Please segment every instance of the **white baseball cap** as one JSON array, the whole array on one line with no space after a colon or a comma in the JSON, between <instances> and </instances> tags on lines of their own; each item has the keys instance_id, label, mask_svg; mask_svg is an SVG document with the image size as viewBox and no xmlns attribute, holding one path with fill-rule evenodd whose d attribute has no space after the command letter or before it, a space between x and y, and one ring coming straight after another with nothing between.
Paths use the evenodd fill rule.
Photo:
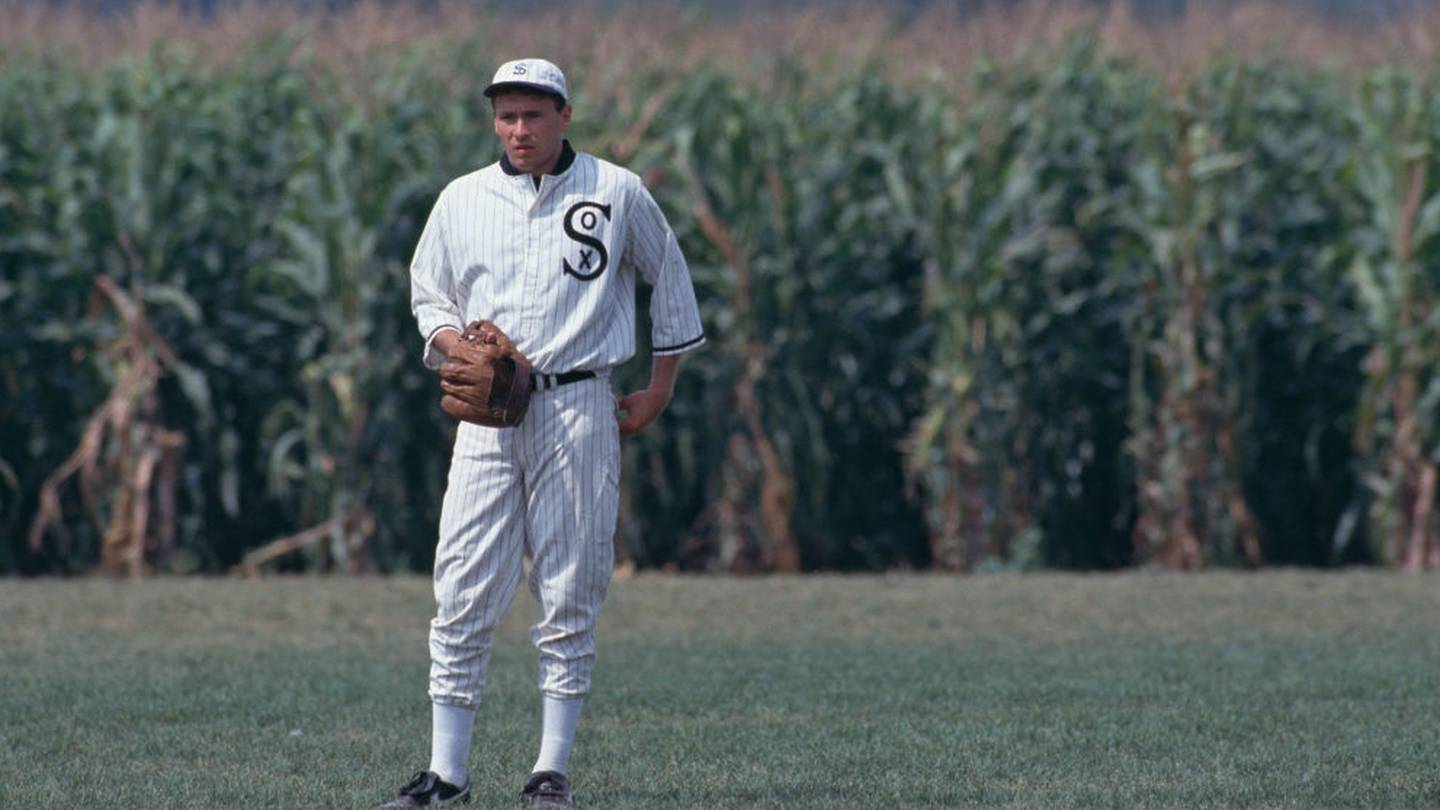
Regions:
<instances>
[{"instance_id":1,"label":"white baseball cap","mask_svg":"<svg viewBox=\"0 0 1440 810\"><path fill-rule=\"evenodd\" d=\"M568 99L567 83L564 74L555 64L541 58L529 58L509 61L500 66L491 82L482 93L487 97L491 97L497 92L511 88L529 88L558 96L563 100Z\"/></svg>"}]
</instances>

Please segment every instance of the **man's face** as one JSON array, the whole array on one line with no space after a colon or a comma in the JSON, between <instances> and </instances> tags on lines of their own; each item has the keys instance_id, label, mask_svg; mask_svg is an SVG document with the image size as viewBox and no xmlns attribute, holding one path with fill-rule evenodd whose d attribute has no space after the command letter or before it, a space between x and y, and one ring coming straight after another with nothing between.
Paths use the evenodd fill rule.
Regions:
<instances>
[{"instance_id":1,"label":"man's face","mask_svg":"<svg viewBox=\"0 0 1440 810\"><path fill-rule=\"evenodd\" d=\"M539 175L553 169L561 153L565 132L571 119L571 109L568 104L557 112L554 98L543 94L515 92L494 95L494 129L512 165L523 173Z\"/></svg>"}]
</instances>

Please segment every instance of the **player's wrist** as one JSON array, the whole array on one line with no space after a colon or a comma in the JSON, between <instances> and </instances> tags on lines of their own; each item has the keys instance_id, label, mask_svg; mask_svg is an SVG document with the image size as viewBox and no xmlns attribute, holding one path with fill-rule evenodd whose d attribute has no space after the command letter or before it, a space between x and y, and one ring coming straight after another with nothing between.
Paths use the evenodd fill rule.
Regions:
<instances>
[{"instance_id":1,"label":"player's wrist","mask_svg":"<svg viewBox=\"0 0 1440 810\"><path fill-rule=\"evenodd\" d=\"M451 327L442 327L436 333L433 339L433 346L447 357L451 355L455 346L459 341L461 337L460 331Z\"/></svg>"}]
</instances>

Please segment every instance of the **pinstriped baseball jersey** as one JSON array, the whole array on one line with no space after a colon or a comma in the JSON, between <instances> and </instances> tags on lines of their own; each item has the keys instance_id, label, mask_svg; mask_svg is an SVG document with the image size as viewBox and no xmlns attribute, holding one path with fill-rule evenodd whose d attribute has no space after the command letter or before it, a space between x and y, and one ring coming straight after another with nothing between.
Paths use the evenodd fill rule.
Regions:
<instances>
[{"instance_id":1,"label":"pinstriped baseball jersey","mask_svg":"<svg viewBox=\"0 0 1440 810\"><path fill-rule=\"evenodd\" d=\"M651 299L652 347L656 355L676 354L699 347L705 340L688 269L675 236L653 198L635 173L585 153L576 153L566 141L557 167L539 181L512 168L506 159L456 179L445 188L434 206L411 263L412 309L426 341L423 362L435 369L445 359L432 347L436 332L477 320L493 320L541 372L600 371L628 360L635 352L635 278L637 273L655 288Z\"/></svg>"}]
</instances>

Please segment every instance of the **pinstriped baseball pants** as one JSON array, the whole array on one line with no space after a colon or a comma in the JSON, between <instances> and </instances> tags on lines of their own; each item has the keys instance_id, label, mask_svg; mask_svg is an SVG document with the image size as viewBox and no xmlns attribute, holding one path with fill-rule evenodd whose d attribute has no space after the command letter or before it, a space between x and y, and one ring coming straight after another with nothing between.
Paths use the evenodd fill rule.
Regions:
<instances>
[{"instance_id":1,"label":"pinstriped baseball pants","mask_svg":"<svg viewBox=\"0 0 1440 810\"><path fill-rule=\"evenodd\" d=\"M437 612L431 623L429 695L434 702L476 706L482 697L494 631L508 613L522 577L522 557L528 551L532 560L528 583L542 610L530 636L539 653L539 687L546 696L568 698L587 695L595 652L594 627L612 575L620 461L616 406L607 375L534 393L524 422L518 428L494 429L461 423L456 437L442 509L434 575Z\"/></svg>"}]
</instances>

